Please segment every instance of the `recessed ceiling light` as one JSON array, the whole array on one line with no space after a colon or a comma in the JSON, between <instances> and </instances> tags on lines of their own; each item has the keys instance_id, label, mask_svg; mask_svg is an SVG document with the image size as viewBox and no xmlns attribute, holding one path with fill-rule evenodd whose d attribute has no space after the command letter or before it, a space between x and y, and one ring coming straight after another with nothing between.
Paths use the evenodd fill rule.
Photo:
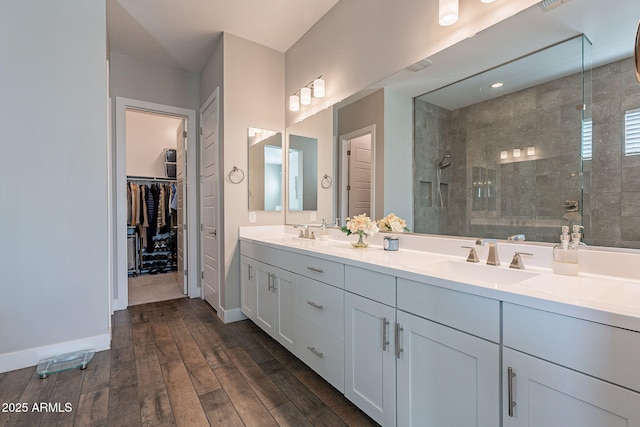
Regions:
<instances>
[{"instance_id":1,"label":"recessed ceiling light","mask_svg":"<svg viewBox=\"0 0 640 427\"><path fill-rule=\"evenodd\" d=\"M490 87L495 89L498 88L502 87L503 85L503 83L501 82L496 82L492 84L491 83Z\"/></svg>"}]
</instances>

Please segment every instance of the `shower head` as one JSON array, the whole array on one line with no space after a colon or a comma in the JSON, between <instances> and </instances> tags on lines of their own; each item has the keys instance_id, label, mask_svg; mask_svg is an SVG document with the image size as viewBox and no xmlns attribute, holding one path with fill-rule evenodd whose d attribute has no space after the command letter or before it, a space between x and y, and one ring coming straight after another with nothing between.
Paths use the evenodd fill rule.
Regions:
<instances>
[{"instance_id":1,"label":"shower head","mask_svg":"<svg viewBox=\"0 0 640 427\"><path fill-rule=\"evenodd\" d=\"M441 170L451 166L451 163L449 162L445 162L446 159L451 158L451 156L449 152L445 152L447 153L436 163L437 168Z\"/></svg>"}]
</instances>

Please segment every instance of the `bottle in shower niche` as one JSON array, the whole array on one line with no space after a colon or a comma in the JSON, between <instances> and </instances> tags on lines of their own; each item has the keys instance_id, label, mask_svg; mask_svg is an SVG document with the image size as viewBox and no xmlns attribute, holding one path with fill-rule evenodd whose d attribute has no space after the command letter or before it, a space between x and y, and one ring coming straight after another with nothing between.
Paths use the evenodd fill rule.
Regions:
<instances>
[{"instance_id":1,"label":"bottle in shower niche","mask_svg":"<svg viewBox=\"0 0 640 427\"><path fill-rule=\"evenodd\" d=\"M569 226L562 226L562 233L560 237L561 243L553 247L553 257L552 268L554 273L564 275L569 275L573 276L578 275L579 270L578 257L578 248L571 240L569 233Z\"/></svg>"}]
</instances>

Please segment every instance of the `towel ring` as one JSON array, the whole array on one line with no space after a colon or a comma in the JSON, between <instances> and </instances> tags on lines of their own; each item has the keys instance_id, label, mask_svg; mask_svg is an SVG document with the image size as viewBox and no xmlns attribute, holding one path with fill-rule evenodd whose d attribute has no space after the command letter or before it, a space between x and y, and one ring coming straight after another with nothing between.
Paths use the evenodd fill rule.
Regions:
<instances>
[{"instance_id":1,"label":"towel ring","mask_svg":"<svg viewBox=\"0 0 640 427\"><path fill-rule=\"evenodd\" d=\"M321 184L322 188L327 189L331 187L332 183L332 178L326 174L324 174L324 176L322 180L321 179Z\"/></svg>"},{"instance_id":2,"label":"towel ring","mask_svg":"<svg viewBox=\"0 0 640 427\"><path fill-rule=\"evenodd\" d=\"M239 167L234 166L228 175L229 181L234 184L238 184L242 182L245 178L245 174L243 170L238 168ZM234 180L233 176L238 173L240 174L240 178L238 180L237 178Z\"/></svg>"}]
</instances>

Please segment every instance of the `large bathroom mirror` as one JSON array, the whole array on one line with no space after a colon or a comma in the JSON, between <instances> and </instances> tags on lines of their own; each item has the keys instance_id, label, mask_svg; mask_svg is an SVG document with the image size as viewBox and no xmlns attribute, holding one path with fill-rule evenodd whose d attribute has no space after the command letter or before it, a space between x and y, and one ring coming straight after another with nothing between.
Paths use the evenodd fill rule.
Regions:
<instances>
[{"instance_id":1,"label":"large bathroom mirror","mask_svg":"<svg viewBox=\"0 0 640 427\"><path fill-rule=\"evenodd\" d=\"M557 242L561 225L579 224L584 226L584 241L591 246L640 248L640 154L625 135L625 123L640 107L640 85L636 82L633 49L638 17L637 4L632 0L622 0L613 8L598 0L581 0L562 4L548 11L537 4L423 61L421 71L403 70L337 106L337 130L341 127L341 111L372 94L382 93L378 111L383 111L383 118L369 118L369 124L378 122L378 149L384 163L376 168L376 200L384 199L383 206L375 211L377 219L391 212L404 216L413 232L505 239L523 233L527 241ZM493 89L487 86L497 82L497 72L515 67L515 60L536 53L517 77L535 80L527 86L504 83L500 96L487 96ZM453 86L471 76L476 80L471 86L472 103L455 104L458 94L447 93L445 88L460 90L464 85ZM429 145L427 130L437 125L439 145ZM444 124L458 120L458 127L446 128ZM459 116L464 110L475 113L464 119ZM454 139L466 141L464 146L453 144ZM454 134L447 144L447 131ZM588 39L593 41L591 56ZM506 139L500 138L501 133L509 133ZM582 31L588 40L578 37ZM586 72L580 70L584 60ZM337 153L333 161L339 165Z\"/></svg>"},{"instance_id":2,"label":"large bathroom mirror","mask_svg":"<svg viewBox=\"0 0 640 427\"><path fill-rule=\"evenodd\" d=\"M333 207L334 187L333 183L334 171L333 159L334 153L333 122L333 108L329 107L287 128L286 133L287 173L286 180L286 224L318 224L324 219L328 225L333 223Z\"/></svg>"},{"instance_id":3,"label":"large bathroom mirror","mask_svg":"<svg viewBox=\"0 0 640 427\"><path fill-rule=\"evenodd\" d=\"M280 132L256 128L248 128L248 141L249 169L248 173L249 191L249 211L282 211L283 201L282 181L283 160L282 133Z\"/></svg>"}]
</instances>

